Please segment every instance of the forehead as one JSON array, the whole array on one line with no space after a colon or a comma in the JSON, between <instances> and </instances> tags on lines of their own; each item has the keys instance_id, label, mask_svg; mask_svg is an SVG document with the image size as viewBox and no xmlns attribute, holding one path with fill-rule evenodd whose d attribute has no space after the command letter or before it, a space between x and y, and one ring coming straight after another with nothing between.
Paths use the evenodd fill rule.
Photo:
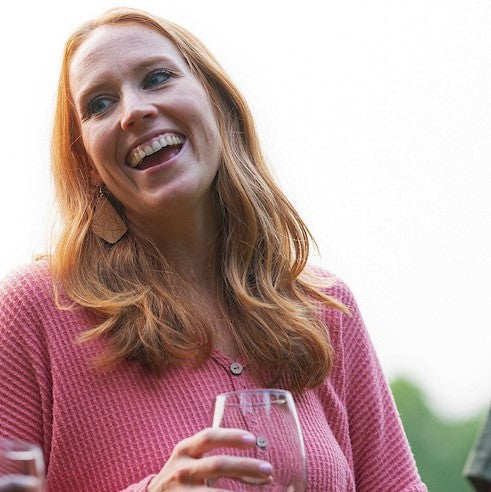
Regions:
<instances>
[{"instance_id":1,"label":"forehead","mask_svg":"<svg viewBox=\"0 0 491 492\"><path fill-rule=\"evenodd\" d=\"M138 23L127 23L114 25L104 25L96 28L81 44L75 53L70 63L69 70L70 80L74 82L80 82L80 78L103 71L108 67L116 64L122 67L135 63L140 62L146 58L163 57L174 63L178 68L185 69L187 64L180 52L172 41L162 34L153 29Z\"/></svg>"}]
</instances>

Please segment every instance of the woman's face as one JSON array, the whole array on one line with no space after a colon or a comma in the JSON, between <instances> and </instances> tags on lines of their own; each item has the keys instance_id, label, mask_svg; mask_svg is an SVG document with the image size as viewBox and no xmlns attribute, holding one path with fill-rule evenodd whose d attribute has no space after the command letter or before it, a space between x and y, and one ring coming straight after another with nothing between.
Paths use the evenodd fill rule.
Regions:
<instances>
[{"instance_id":1,"label":"woman's face","mask_svg":"<svg viewBox=\"0 0 491 492\"><path fill-rule=\"evenodd\" d=\"M97 27L81 45L73 57L69 69L70 91L75 104L83 145L93 165L95 179L105 184L113 195L123 204L127 217L135 224L168 219L185 219L186 215L210 211L212 184L217 172L221 154L218 125L208 93L193 75L181 54L171 41L156 31L136 23Z\"/></svg>"}]
</instances>

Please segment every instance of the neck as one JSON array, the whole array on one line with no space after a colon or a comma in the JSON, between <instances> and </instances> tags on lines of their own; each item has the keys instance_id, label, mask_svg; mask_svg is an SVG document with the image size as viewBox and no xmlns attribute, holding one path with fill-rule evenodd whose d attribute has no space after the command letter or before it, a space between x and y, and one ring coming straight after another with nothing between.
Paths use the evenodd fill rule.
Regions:
<instances>
[{"instance_id":1,"label":"neck","mask_svg":"<svg viewBox=\"0 0 491 492\"><path fill-rule=\"evenodd\" d=\"M134 222L134 227L137 227L150 237L167 261L184 280L192 282L195 286L208 290L214 287L215 281L215 269L216 247L218 228L218 218L213 206L208 210L201 209L192 213L187 213L169 218L154 220L143 219Z\"/></svg>"}]
</instances>

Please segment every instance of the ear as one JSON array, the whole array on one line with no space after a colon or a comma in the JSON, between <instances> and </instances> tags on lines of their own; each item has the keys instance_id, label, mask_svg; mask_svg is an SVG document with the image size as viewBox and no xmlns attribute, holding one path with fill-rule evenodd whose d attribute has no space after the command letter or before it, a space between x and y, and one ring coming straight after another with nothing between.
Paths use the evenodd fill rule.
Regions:
<instances>
[{"instance_id":1,"label":"ear","mask_svg":"<svg viewBox=\"0 0 491 492\"><path fill-rule=\"evenodd\" d=\"M103 182L98 171L90 159L89 158L87 164L88 166L90 183L96 186L103 184Z\"/></svg>"}]
</instances>

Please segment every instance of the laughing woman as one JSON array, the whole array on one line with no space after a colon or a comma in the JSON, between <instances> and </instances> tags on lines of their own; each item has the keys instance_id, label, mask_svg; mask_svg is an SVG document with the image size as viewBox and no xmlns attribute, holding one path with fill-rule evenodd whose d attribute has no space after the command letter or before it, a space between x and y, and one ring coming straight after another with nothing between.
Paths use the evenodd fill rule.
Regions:
<instances>
[{"instance_id":1,"label":"laughing woman","mask_svg":"<svg viewBox=\"0 0 491 492\"><path fill-rule=\"evenodd\" d=\"M216 394L243 388L280 387L293 391L306 445L309 491L426 491L420 480L387 384L349 288L332 275L307 265L309 234L303 222L274 182L266 166L247 105L215 59L195 37L177 25L139 11L118 8L81 27L68 39L61 71L52 146L53 173L64 226L52 255L14 272L3 281L0 299L0 435L39 443L45 454L48 492L210 490L205 485L207 478L229 476L269 484L272 471L269 462L234 456L209 457L205 452L222 446L241 448L254 447L254 438L247 431L209 429L210 408Z\"/></svg>"}]
</instances>

